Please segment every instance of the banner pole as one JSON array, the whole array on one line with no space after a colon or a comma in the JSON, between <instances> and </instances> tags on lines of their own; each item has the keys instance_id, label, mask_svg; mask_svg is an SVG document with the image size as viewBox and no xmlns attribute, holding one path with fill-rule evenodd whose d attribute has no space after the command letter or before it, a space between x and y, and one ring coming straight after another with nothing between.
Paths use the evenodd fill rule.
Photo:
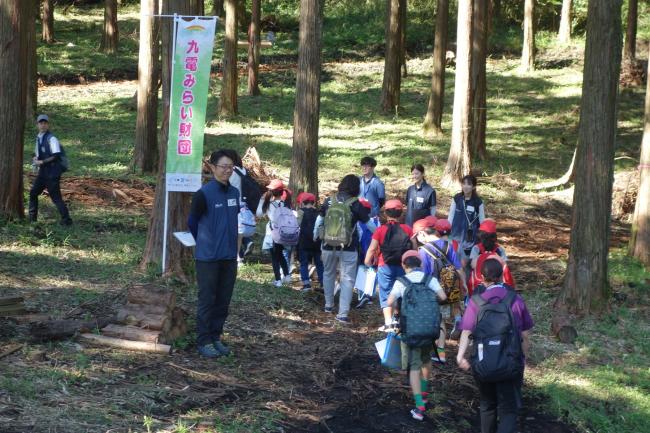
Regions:
<instances>
[{"instance_id":1,"label":"banner pole","mask_svg":"<svg viewBox=\"0 0 650 433\"><path fill-rule=\"evenodd\" d=\"M162 275L164 275L166 268L166 255L168 224L168 212L169 192L167 186L167 181L165 177L165 196L163 233L162 252ZM173 79L175 58L176 46L177 20L177 14L174 14L173 29L173 37L172 54L170 68L170 94L169 115L169 119L171 119L172 112L173 88ZM169 142L169 136L171 129L168 124L168 144Z\"/></svg>"}]
</instances>

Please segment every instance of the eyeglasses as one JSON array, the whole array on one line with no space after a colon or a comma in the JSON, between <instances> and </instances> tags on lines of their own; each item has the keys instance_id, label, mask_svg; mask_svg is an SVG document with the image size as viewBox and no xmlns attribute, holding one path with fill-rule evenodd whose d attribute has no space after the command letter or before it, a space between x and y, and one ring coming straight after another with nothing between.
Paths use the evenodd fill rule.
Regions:
<instances>
[{"instance_id":1,"label":"eyeglasses","mask_svg":"<svg viewBox=\"0 0 650 433\"><path fill-rule=\"evenodd\" d=\"M235 165L229 164L214 164L215 167L219 167L221 169L225 171L233 170L234 166Z\"/></svg>"}]
</instances>

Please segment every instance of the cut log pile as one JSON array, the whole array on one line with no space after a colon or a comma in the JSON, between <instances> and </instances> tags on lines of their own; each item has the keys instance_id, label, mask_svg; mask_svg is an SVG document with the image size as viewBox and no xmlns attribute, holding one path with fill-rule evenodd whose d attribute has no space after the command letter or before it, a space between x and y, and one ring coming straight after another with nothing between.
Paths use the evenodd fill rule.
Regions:
<instances>
[{"instance_id":1,"label":"cut log pile","mask_svg":"<svg viewBox=\"0 0 650 433\"><path fill-rule=\"evenodd\" d=\"M4 317L7 316L14 316L28 314L24 304L24 298L20 297L6 297L4 298L0 298L0 316Z\"/></svg>"},{"instance_id":2,"label":"cut log pile","mask_svg":"<svg viewBox=\"0 0 650 433\"><path fill-rule=\"evenodd\" d=\"M128 289L127 296L127 303L118 310L114 321L101 329L100 335L90 334L81 334L84 338L115 347L164 353L169 353L171 348L168 344L187 333L187 325L184 311L176 305L176 297L174 292L170 290L151 285L136 285Z\"/></svg>"}]
</instances>

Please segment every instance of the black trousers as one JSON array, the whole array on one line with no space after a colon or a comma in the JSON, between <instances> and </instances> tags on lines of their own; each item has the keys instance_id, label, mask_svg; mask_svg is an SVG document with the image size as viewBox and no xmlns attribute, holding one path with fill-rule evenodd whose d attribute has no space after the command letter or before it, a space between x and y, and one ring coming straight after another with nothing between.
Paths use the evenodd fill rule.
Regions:
<instances>
[{"instance_id":1,"label":"black trousers","mask_svg":"<svg viewBox=\"0 0 650 433\"><path fill-rule=\"evenodd\" d=\"M29 194L29 217L30 221L36 221L38 217L38 196L46 189L47 189L51 199L57 208L63 221L66 221L70 219L69 212L65 203L62 198L60 188L60 177L48 178L39 175L35 179Z\"/></svg>"},{"instance_id":2,"label":"black trousers","mask_svg":"<svg viewBox=\"0 0 650 433\"><path fill-rule=\"evenodd\" d=\"M284 255L283 256L284 246L273 242L273 247L271 251L271 257L272 267L274 275L276 281L281 279L281 275L280 271L281 269L285 277L289 275L289 267Z\"/></svg>"},{"instance_id":3,"label":"black trousers","mask_svg":"<svg viewBox=\"0 0 650 433\"><path fill-rule=\"evenodd\" d=\"M517 416L522 404L521 393L523 378L523 374L522 377L511 381L492 383L487 383L477 382L480 394L480 407L481 433L513 433L517 432Z\"/></svg>"},{"instance_id":4,"label":"black trousers","mask_svg":"<svg viewBox=\"0 0 650 433\"><path fill-rule=\"evenodd\" d=\"M202 346L220 338L228 313L237 273L237 259L221 260L213 262L207 262L196 260L196 272L198 288L197 317L197 345Z\"/></svg>"}]
</instances>

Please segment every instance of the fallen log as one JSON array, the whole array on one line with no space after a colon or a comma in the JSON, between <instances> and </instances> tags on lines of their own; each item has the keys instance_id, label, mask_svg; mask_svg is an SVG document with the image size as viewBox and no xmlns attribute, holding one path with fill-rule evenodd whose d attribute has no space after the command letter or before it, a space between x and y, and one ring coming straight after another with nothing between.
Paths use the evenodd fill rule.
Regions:
<instances>
[{"instance_id":1,"label":"fallen log","mask_svg":"<svg viewBox=\"0 0 650 433\"><path fill-rule=\"evenodd\" d=\"M153 331L128 325L125 326L113 324L109 324L101 330L101 334L106 336L130 340L148 342L156 343L160 341L161 334L160 331Z\"/></svg>"},{"instance_id":2,"label":"fallen log","mask_svg":"<svg viewBox=\"0 0 650 433\"><path fill-rule=\"evenodd\" d=\"M0 306L10 305L21 304L25 301L23 297L7 297L5 298L0 298Z\"/></svg>"},{"instance_id":3,"label":"fallen log","mask_svg":"<svg viewBox=\"0 0 650 433\"><path fill-rule=\"evenodd\" d=\"M81 338L100 344L123 349L130 350L141 351L165 354L171 354L171 346L164 344L127 340L99 335L85 333L80 335Z\"/></svg>"},{"instance_id":4,"label":"fallen log","mask_svg":"<svg viewBox=\"0 0 650 433\"><path fill-rule=\"evenodd\" d=\"M97 328L102 328L110 323L113 320L106 318L91 321L69 320L52 320L35 323L31 325L29 331L33 338L39 340L52 340L68 338L78 333L89 332Z\"/></svg>"},{"instance_id":5,"label":"fallen log","mask_svg":"<svg viewBox=\"0 0 650 433\"><path fill-rule=\"evenodd\" d=\"M158 287L150 285L139 285L129 288L127 295L127 302L134 304L142 304L164 306L170 310L174 308L176 299L175 293L173 291L166 289L162 289Z\"/></svg>"},{"instance_id":6,"label":"fallen log","mask_svg":"<svg viewBox=\"0 0 650 433\"><path fill-rule=\"evenodd\" d=\"M14 304L12 305L0 305L0 316L13 316L18 315L25 314L28 312L23 304Z\"/></svg>"},{"instance_id":7,"label":"fallen log","mask_svg":"<svg viewBox=\"0 0 650 433\"><path fill-rule=\"evenodd\" d=\"M148 329L166 332L171 328L171 318L167 315L146 314L144 312L127 308L122 308L117 312L116 321L121 324L137 326Z\"/></svg>"},{"instance_id":8,"label":"fallen log","mask_svg":"<svg viewBox=\"0 0 650 433\"><path fill-rule=\"evenodd\" d=\"M33 314L29 314L13 316L8 319L19 324L26 324L47 321L52 320L52 317L46 314L36 313Z\"/></svg>"},{"instance_id":9,"label":"fallen log","mask_svg":"<svg viewBox=\"0 0 650 433\"><path fill-rule=\"evenodd\" d=\"M144 314L163 315L167 315L172 311L173 307L172 305L164 305L142 304L136 304L128 302L122 307L131 310L136 314Z\"/></svg>"}]
</instances>

